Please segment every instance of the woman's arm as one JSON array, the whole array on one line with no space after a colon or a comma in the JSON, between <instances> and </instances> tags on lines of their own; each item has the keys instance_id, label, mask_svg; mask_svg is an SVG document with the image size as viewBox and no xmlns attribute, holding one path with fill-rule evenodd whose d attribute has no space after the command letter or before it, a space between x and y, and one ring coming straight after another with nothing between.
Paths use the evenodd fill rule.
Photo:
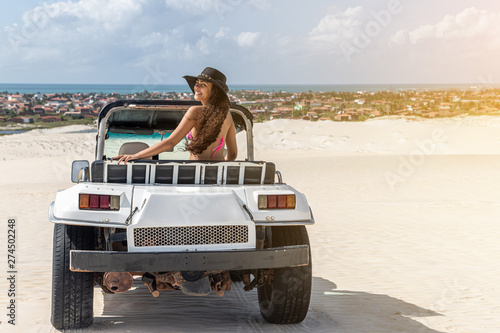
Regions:
<instances>
[{"instance_id":1,"label":"woman's arm","mask_svg":"<svg viewBox=\"0 0 500 333\"><path fill-rule=\"evenodd\" d=\"M234 161L237 157L238 152L236 139L235 126L231 116L230 117L230 121L231 123L227 133L226 142L227 154L225 158L225 160L230 161Z\"/></svg>"},{"instance_id":2,"label":"woman's arm","mask_svg":"<svg viewBox=\"0 0 500 333\"><path fill-rule=\"evenodd\" d=\"M169 137L159 142L154 145L135 154L130 154L120 155L112 158L114 159L118 159L118 163L124 162L126 164L127 161L146 158L152 156L156 155L163 152L171 149L181 141L194 126L196 122L196 114L201 106L191 106L188 110L184 116L179 124Z\"/></svg>"}]
</instances>

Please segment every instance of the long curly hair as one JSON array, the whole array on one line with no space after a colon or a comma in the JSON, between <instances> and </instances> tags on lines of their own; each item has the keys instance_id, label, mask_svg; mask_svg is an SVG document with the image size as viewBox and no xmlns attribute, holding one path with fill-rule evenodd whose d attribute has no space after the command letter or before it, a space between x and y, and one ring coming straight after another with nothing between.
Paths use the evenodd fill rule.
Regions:
<instances>
[{"instance_id":1,"label":"long curly hair","mask_svg":"<svg viewBox=\"0 0 500 333\"><path fill-rule=\"evenodd\" d=\"M223 123L226 117L230 107L229 101L226 95L218 87L213 86L212 92L207 104L203 106L201 111L196 121L196 137L186 145L186 149L195 155L199 155L204 151L214 142L216 141L221 129Z\"/></svg>"}]
</instances>

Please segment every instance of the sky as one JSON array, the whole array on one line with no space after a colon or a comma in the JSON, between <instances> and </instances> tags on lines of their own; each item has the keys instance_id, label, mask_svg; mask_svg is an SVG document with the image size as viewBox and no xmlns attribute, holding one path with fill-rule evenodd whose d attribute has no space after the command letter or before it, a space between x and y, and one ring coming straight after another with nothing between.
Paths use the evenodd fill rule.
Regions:
<instances>
[{"instance_id":1,"label":"sky","mask_svg":"<svg viewBox=\"0 0 500 333\"><path fill-rule=\"evenodd\" d=\"M0 14L0 83L145 84L182 84L182 75L197 75L207 66L218 68L228 76L228 84L352 84L466 83L483 84L500 82L500 23L500 1L490 0L307 0L88 0L56 1L24 0L3 2Z\"/></svg>"}]
</instances>

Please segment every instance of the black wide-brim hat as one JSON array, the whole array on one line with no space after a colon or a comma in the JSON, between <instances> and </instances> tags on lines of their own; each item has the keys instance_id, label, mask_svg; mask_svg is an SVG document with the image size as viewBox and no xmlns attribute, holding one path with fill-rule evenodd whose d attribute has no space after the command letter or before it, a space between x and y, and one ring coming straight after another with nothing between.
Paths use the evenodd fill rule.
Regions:
<instances>
[{"instance_id":1,"label":"black wide-brim hat","mask_svg":"<svg viewBox=\"0 0 500 333\"><path fill-rule=\"evenodd\" d=\"M183 76L186 80L194 94L194 87L197 80L201 80L205 81L210 82L216 87L222 90L226 95L229 90L226 84L226 77L223 73L216 69L210 67L206 67L202 72L202 73L197 76Z\"/></svg>"}]
</instances>

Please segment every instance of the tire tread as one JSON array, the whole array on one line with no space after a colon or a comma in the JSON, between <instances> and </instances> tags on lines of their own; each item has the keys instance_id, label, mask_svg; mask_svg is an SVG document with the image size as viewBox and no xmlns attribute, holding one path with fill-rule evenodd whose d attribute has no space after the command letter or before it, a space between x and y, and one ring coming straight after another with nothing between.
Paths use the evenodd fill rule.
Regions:
<instances>
[{"instance_id":1,"label":"tire tread","mask_svg":"<svg viewBox=\"0 0 500 333\"><path fill-rule=\"evenodd\" d=\"M277 324L291 324L298 323L304 320L307 314L310 301L311 292L312 264L310 259L309 265L298 267L287 267L274 270L274 279L271 291L271 295L266 294L265 287L260 287L258 291L260 309L263 317L269 322ZM309 240L305 226L282 226L278 227L272 227L272 247L277 247L281 246L309 244Z\"/></svg>"},{"instance_id":2,"label":"tire tread","mask_svg":"<svg viewBox=\"0 0 500 333\"><path fill-rule=\"evenodd\" d=\"M52 310L51 321L53 326L58 330L84 328L90 326L93 321L93 297L94 273L73 272L69 270L70 260L70 250L77 249L93 249L94 241L94 232L92 227L73 226L60 224L56 224L54 228L53 255L52 299Z\"/></svg>"}]
</instances>

